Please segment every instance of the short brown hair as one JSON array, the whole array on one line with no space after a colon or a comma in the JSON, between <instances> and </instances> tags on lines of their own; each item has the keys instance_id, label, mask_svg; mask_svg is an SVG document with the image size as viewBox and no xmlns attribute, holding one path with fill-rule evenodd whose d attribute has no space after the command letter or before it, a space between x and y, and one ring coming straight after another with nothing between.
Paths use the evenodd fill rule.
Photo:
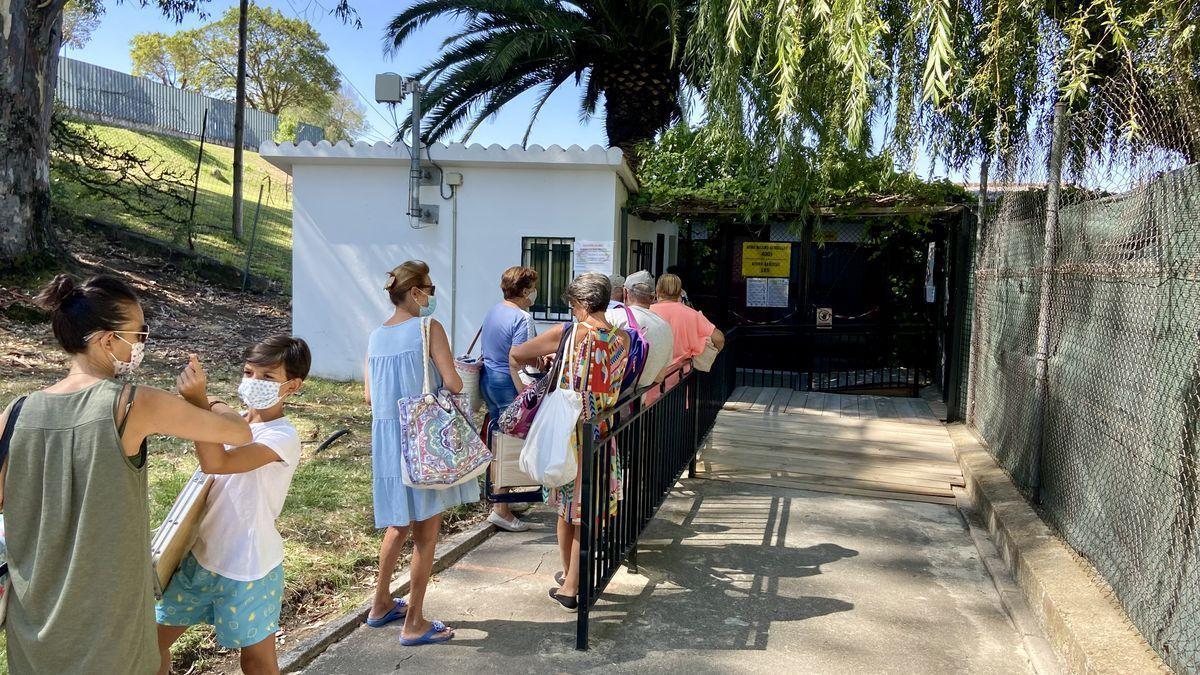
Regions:
<instances>
[{"instance_id":1,"label":"short brown hair","mask_svg":"<svg viewBox=\"0 0 1200 675\"><path fill-rule=\"evenodd\" d=\"M658 281L656 290L660 300L678 300L682 294L682 281L677 275L668 273L662 275Z\"/></svg>"},{"instance_id":2,"label":"short brown hair","mask_svg":"<svg viewBox=\"0 0 1200 675\"><path fill-rule=\"evenodd\" d=\"M500 287L506 300L510 300L525 295L538 281L538 272L530 267L514 266L507 269L501 276Z\"/></svg>"},{"instance_id":3,"label":"short brown hair","mask_svg":"<svg viewBox=\"0 0 1200 675\"><path fill-rule=\"evenodd\" d=\"M410 260L401 264L388 273L388 280L384 288L388 291L390 299L393 305L398 306L403 303L406 295L412 288L422 285L429 276L429 267L425 262L418 260Z\"/></svg>"},{"instance_id":4,"label":"short brown hair","mask_svg":"<svg viewBox=\"0 0 1200 675\"><path fill-rule=\"evenodd\" d=\"M272 367L282 364L289 379L306 379L311 366L311 352L306 342L302 339L288 335L273 335L246 349L242 357L245 362L261 367Z\"/></svg>"}]
</instances>

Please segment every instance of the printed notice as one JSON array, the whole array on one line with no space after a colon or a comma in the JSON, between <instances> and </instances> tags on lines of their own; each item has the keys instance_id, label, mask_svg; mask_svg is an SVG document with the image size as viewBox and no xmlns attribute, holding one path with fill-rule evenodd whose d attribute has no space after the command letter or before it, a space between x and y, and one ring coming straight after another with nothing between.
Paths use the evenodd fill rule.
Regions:
<instances>
[{"instance_id":1,"label":"printed notice","mask_svg":"<svg viewBox=\"0 0 1200 675\"><path fill-rule=\"evenodd\" d=\"M613 273L615 241L590 241L576 240L574 244L574 256L573 263L575 276L588 272L597 272L607 276Z\"/></svg>"},{"instance_id":2,"label":"printed notice","mask_svg":"<svg viewBox=\"0 0 1200 675\"><path fill-rule=\"evenodd\" d=\"M789 306L789 280L785 278L746 278L746 307L781 307L785 308Z\"/></svg>"},{"instance_id":3,"label":"printed notice","mask_svg":"<svg viewBox=\"0 0 1200 675\"><path fill-rule=\"evenodd\" d=\"M791 244L775 242L744 242L742 246L742 277L779 278L790 278Z\"/></svg>"}]
</instances>

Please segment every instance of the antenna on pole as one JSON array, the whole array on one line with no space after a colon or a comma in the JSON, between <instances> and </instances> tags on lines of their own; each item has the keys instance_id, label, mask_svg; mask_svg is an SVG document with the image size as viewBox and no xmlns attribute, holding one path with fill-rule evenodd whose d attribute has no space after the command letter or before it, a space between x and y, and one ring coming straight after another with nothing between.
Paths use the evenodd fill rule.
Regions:
<instances>
[{"instance_id":1,"label":"antenna on pole","mask_svg":"<svg viewBox=\"0 0 1200 675\"><path fill-rule=\"evenodd\" d=\"M438 205L423 205L420 201L420 186L439 184L441 180L440 172L423 164L421 157L422 144L421 137L421 96L425 91L425 87L417 78L403 78L395 73L376 74L375 98L378 103L401 103L406 96L411 95L412 103L410 158L408 214L410 218L421 223L430 224L438 224Z\"/></svg>"}]
</instances>

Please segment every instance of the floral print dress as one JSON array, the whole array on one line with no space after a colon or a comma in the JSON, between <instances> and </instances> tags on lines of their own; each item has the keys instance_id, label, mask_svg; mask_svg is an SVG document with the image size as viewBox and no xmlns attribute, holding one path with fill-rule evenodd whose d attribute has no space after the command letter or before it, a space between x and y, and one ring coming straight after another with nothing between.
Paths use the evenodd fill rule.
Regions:
<instances>
[{"instance_id":1,"label":"floral print dress","mask_svg":"<svg viewBox=\"0 0 1200 675\"><path fill-rule=\"evenodd\" d=\"M622 328L601 329L580 322L578 329L584 333L575 348L574 358L570 362L577 365L572 372L562 372L558 386L571 386L582 394L582 414L571 443L579 468L582 473L581 441L584 421L612 408L620 397L620 388L627 362L627 346L620 338ZM563 486L547 490L547 503L555 507L560 517L572 524L579 524L581 516L581 505L577 479ZM623 474L614 440L609 442L606 450L611 467L607 504L609 517L615 516L623 491ZM605 423L595 431L597 441L607 430Z\"/></svg>"}]
</instances>

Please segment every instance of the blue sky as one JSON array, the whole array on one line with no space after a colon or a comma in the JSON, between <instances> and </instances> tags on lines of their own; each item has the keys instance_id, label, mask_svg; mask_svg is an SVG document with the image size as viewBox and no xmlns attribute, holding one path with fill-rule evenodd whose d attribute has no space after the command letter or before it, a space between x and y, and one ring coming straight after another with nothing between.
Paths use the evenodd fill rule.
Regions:
<instances>
[{"instance_id":1,"label":"blue sky","mask_svg":"<svg viewBox=\"0 0 1200 675\"><path fill-rule=\"evenodd\" d=\"M432 22L418 32L394 58L385 57L383 50L383 30L389 20L410 3L404 1L354 0L353 5L359 12L363 26L360 30L345 24L327 12L334 0L256 0L257 4L276 8L287 16L300 16L313 24L329 47L329 57L343 74L343 80L352 83L379 112L368 108L367 117L373 128L366 141L390 138L394 127L389 110L373 101L375 73L391 71L406 74L425 64L439 50L441 42L455 25L450 21ZM237 4L236 0L214 0L207 5L208 20L193 15L178 25L155 9L140 7L136 0L126 0L120 4L110 3L98 29L84 48L63 50L67 56L124 72L130 71L129 42L133 35L144 32L170 32L207 23ZM578 113L579 90L569 83L559 89L543 109L530 137L530 144L582 145L605 144L603 119L599 116L581 125ZM480 126L469 140L486 145L496 143L507 146L521 141L537 94L529 93L510 104L493 119ZM407 115L407 105L396 110L397 116Z\"/></svg>"}]
</instances>

